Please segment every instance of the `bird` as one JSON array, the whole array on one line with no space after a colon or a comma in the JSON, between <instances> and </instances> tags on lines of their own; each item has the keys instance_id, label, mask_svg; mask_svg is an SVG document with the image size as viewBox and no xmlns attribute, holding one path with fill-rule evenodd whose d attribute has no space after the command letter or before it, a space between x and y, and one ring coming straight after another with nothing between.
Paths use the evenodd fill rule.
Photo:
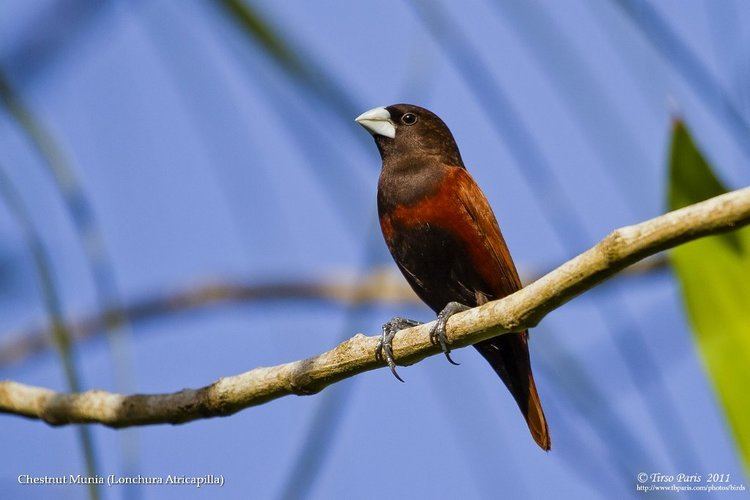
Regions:
<instances>
[{"instance_id":1,"label":"bird","mask_svg":"<svg viewBox=\"0 0 750 500\"><path fill-rule=\"evenodd\" d=\"M450 363L457 364L451 358L446 336L447 321L454 314L509 295L521 288L521 281L490 204L466 168L449 127L433 112L413 104L395 104L368 110L354 120L372 134L382 160L377 193L378 215L383 236L396 265L419 298L438 315L430 334L432 342L439 345ZM498 335L473 345L495 371L512 395L523 415L533 439L545 451L550 450L551 443L548 426L532 373L528 344L528 331ZM391 343L399 331L422 323L407 318L395 317L383 325L376 356L385 360L396 378L403 382L397 372Z\"/></svg>"}]
</instances>

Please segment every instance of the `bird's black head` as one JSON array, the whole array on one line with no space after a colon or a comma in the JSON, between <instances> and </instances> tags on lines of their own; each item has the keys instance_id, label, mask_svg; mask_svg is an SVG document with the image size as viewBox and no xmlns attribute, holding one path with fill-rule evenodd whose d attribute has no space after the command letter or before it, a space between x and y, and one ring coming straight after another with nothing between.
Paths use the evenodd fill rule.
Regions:
<instances>
[{"instance_id":1,"label":"bird's black head","mask_svg":"<svg viewBox=\"0 0 750 500\"><path fill-rule=\"evenodd\" d=\"M391 106L371 109L355 119L372 134L382 157L384 165L393 162L401 163L407 161L437 159L443 164L463 166L459 151L451 132L443 121L437 115L426 109L412 104L396 104Z\"/></svg>"}]
</instances>

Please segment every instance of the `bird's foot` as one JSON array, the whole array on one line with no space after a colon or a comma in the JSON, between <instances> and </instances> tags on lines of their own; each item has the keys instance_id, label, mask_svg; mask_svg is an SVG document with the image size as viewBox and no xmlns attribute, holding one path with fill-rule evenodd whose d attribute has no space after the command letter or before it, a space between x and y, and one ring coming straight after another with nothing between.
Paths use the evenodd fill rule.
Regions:
<instances>
[{"instance_id":1,"label":"bird's foot","mask_svg":"<svg viewBox=\"0 0 750 500\"><path fill-rule=\"evenodd\" d=\"M382 326L382 332L380 340L376 350L376 357L377 359L386 361L392 373L399 381L404 382L404 380L398 375L392 349L392 341L398 331L407 328L416 326L422 324L421 322L400 317L394 317Z\"/></svg>"},{"instance_id":2,"label":"bird's foot","mask_svg":"<svg viewBox=\"0 0 750 500\"><path fill-rule=\"evenodd\" d=\"M442 311L438 314L436 322L430 332L430 338L433 344L439 344L443 353L451 364L456 365L460 364L453 361L450 356L451 351L447 344L446 326L449 318L455 314L470 309L469 307L458 302L449 302Z\"/></svg>"}]
</instances>

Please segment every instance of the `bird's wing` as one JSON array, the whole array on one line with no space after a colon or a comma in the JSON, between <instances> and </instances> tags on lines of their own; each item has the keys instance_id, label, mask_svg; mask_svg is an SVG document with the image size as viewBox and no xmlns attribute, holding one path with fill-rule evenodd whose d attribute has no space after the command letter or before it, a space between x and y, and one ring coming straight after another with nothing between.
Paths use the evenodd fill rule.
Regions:
<instances>
[{"instance_id":1,"label":"bird's wing","mask_svg":"<svg viewBox=\"0 0 750 500\"><path fill-rule=\"evenodd\" d=\"M466 169L457 169L453 174L453 180L460 205L472 222L472 226L481 238L475 240L475 244L481 242L481 249L471 249L475 263L492 260L492 266L477 266L483 280L493 288L492 293L494 297L476 295L478 304L494 299L501 298L514 292L521 288L521 283L516 269L493 212L486 198ZM534 381L531 369L528 347L528 332L524 331L517 334L502 335L474 344L477 349L501 378L514 397L526 420L532 435L539 446L546 450L550 450L550 440L548 427ZM487 259L488 253L493 258Z\"/></svg>"},{"instance_id":2,"label":"bird's wing","mask_svg":"<svg viewBox=\"0 0 750 500\"><path fill-rule=\"evenodd\" d=\"M452 175L452 179L459 206L470 220L470 224L478 234L477 242L481 242L481 248L474 248L472 252L485 254L476 256L474 260L491 260L491 266L477 266L485 282L492 286L493 290L488 290L493 296L486 299L499 299L516 291L521 288L521 282L507 246L501 232L495 216L486 198L470 174L464 168L456 168Z\"/></svg>"}]
</instances>

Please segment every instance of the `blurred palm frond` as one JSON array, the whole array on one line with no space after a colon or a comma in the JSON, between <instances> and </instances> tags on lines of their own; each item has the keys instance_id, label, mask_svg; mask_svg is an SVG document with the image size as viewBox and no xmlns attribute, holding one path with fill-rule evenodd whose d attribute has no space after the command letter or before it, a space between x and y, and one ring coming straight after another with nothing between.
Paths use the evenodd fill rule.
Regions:
<instances>
[{"instance_id":1,"label":"blurred palm frond","mask_svg":"<svg viewBox=\"0 0 750 500\"><path fill-rule=\"evenodd\" d=\"M72 350L72 340L64 319L58 291L55 285L49 257L21 198L4 169L0 166L0 195L20 229L33 261L39 284L42 300L50 328L50 337L60 358L68 390L72 392L80 392L82 388L74 354ZM88 476L95 477L98 469L95 450L91 432L88 426L77 426L77 432ZM88 483L90 498L95 499L99 498L97 485Z\"/></svg>"}]
</instances>

